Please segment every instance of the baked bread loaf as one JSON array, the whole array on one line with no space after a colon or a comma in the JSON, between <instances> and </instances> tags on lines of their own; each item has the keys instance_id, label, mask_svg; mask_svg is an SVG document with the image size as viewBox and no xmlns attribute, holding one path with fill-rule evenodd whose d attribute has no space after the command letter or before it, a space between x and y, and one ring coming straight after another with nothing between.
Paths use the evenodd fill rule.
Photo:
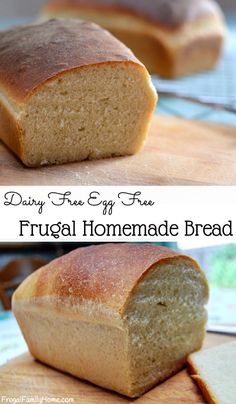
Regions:
<instances>
[{"instance_id":1,"label":"baked bread loaf","mask_svg":"<svg viewBox=\"0 0 236 404\"><path fill-rule=\"evenodd\" d=\"M151 73L156 73L165 78L173 78L213 68L216 64L221 54L225 35L225 25L223 15L217 3L211 0L48 0L42 12L42 18L57 17L78 17L96 22L111 32L133 50L135 54L146 66Z\"/></svg>"},{"instance_id":2,"label":"baked bread loaf","mask_svg":"<svg viewBox=\"0 0 236 404\"><path fill-rule=\"evenodd\" d=\"M204 306L208 298L208 286L204 275L194 260L166 248L152 245L136 244L108 244L78 249L54 261L38 270L28 277L15 292L13 299L13 310L32 355L39 360L60 370L131 397L138 396L175 373L182 368L188 355L201 347L205 333L206 313Z\"/></svg>"},{"instance_id":3,"label":"baked bread loaf","mask_svg":"<svg viewBox=\"0 0 236 404\"><path fill-rule=\"evenodd\" d=\"M26 166L38 166L48 164L56 164L91 159L133 154L140 150L146 137L150 118L156 103L156 93L152 85L146 68L137 60L129 49L110 34L93 23L76 20L51 20L44 23L14 28L0 33L0 137L20 158Z\"/></svg>"},{"instance_id":4,"label":"baked bread loaf","mask_svg":"<svg viewBox=\"0 0 236 404\"><path fill-rule=\"evenodd\" d=\"M231 404L235 403L236 393L236 341L235 341L195 353L189 356L188 361L188 366L193 378L201 390L204 397L209 404Z\"/></svg>"}]
</instances>

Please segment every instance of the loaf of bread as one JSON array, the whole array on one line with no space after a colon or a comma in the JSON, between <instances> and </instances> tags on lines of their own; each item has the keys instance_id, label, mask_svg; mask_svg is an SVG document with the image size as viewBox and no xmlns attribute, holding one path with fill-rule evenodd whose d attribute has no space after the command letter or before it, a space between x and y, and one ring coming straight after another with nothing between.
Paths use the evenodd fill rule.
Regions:
<instances>
[{"instance_id":1,"label":"loaf of bread","mask_svg":"<svg viewBox=\"0 0 236 404\"><path fill-rule=\"evenodd\" d=\"M26 166L36 166L132 154L140 150L144 143L147 134L150 118L155 106L157 97L146 68L137 60L129 49L106 31L94 24L77 20L52 20L38 24L14 28L0 33L0 137L17 155Z\"/></svg>"},{"instance_id":2,"label":"loaf of bread","mask_svg":"<svg viewBox=\"0 0 236 404\"><path fill-rule=\"evenodd\" d=\"M111 32L133 50L135 54L146 66L151 73L156 73L165 78L173 78L213 68L216 64L221 54L225 35L225 25L223 15L215 1L209 0L48 0L42 12L42 18L48 18L53 16L60 17L78 17L96 22Z\"/></svg>"},{"instance_id":3,"label":"loaf of bread","mask_svg":"<svg viewBox=\"0 0 236 404\"><path fill-rule=\"evenodd\" d=\"M195 353L189 356L188 361L188 366L193 378L196 382L201 390L204 397L209 404L232 404L236 402L236 341L222 345Z\"/></svg>"},{"instance_id":4,"label":"loaf of bread","mask_svg":"<svg viewBox=\"0 0 236 404\"><path fill-rule=\"evenodd\" d=\"M108 244L78 249L46 265L29 276L16 291L13 298L13 310L32 355L39 360L62 371L131 397L138 396L175 373L182 368L188 355L201 347L205 333L206 313L204 306L208 298L208 288L205 276L194 260L163 247L141 244Z\"/></svg>"}]
</instances>

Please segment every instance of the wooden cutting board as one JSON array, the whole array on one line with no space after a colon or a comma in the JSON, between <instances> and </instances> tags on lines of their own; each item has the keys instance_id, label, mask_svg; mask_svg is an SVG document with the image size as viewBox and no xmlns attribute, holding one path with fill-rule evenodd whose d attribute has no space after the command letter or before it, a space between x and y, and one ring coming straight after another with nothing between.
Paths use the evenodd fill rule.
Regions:
<instances>
[{"instance_id":1,"label":"wooden cutting board","mask_svg":"<svg viewBox=\"0 0 236 404\"><path fill-rule=\"evenodd\" d=\"M134 402L138 404L152 403L167 404L173 403L180 404L205 403L201 394L189 375L186 370L184 370L136 400L132 400L98 387L87 382L82 381L54 370L33 360L29 354L25 354L12 361L0 368L0 396L13 397L28 396L26 397L39 396L62 398L66 397L74 399L74 404L95 404L99 403L104 404L123 403ZM231 341L232 337L213 334L208 334L205 343L204 347L210 347Z\"/></svg>"},{"instance_id":2,"label":"wooden cutting board","mask_svg":"<svg viewBox=\"0 0 236 404\"><path fill-rule=\"evenodd\" d=\"M33 169L25 168L17 158L0 142L0 185L188 185L236 185L236 126L230 126L205 123L198 121L189 121L173 117L156 116L153 117L149 136L146 145L142 152L134 156L106 159L98 161L87 161L79 163Z\"/></svg>"}]
</instances>

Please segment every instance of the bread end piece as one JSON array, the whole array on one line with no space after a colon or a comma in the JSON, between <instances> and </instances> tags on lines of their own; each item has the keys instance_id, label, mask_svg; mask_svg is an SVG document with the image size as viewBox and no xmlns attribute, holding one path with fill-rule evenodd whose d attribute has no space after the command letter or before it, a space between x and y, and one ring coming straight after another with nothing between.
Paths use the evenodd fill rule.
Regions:
<instances>
[{"instance_id":1,"label":"bread end piece","mask_svg":"<svg viewBox=\"0 0 236 404\"><path fill-rule=\"evenodd\" d=\"M211 404L230 404L234 402L236 393L235 383L236 377L236 342L235 341L224 344L195 353L189 356L187 360L188 369L193 379L198 386L207 402Z\"/></svg>"}]
</instances>

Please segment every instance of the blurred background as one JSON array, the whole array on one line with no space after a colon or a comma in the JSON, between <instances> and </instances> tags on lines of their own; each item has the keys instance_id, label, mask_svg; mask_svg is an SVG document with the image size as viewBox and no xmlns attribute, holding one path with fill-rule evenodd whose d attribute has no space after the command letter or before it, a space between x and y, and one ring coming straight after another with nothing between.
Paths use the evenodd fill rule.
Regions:
<instances>
[{"instance_id":1,"label":"blurred background","mask_svg":"<svg viewBox=\"0 0 236 404\"><path fill-rule=\"evenodd\" d=\"M1 10L1 18L20 18L29 17L37 15L42 6L46 2L43 0L0 0ZM218 2L225 11L235 11L235 0L219 0Z\"/></svg>"},{"instance_id":2,"label":"blurred background","mask_svg":"<svg viewBox=\"0 0 236 404\"><path fill-rule=\"evenodd\" d=\"M27 350L24 340L11 310L11 298L14 291L18 286L27 276L38 268L46 264L53 259L58 257L76 248L85 247L90 243L44 243L18 244L0 244L0 365L4 363L8 360L19 355ZM180 244L172 243L158 243L160 244L180 251L196 259L206 274L210 287L210 300L208 304L208 332L215 332L236 335L236 244L213 245L195 241L194 243L190 242Z\"/></svg>"}]
</instances>

